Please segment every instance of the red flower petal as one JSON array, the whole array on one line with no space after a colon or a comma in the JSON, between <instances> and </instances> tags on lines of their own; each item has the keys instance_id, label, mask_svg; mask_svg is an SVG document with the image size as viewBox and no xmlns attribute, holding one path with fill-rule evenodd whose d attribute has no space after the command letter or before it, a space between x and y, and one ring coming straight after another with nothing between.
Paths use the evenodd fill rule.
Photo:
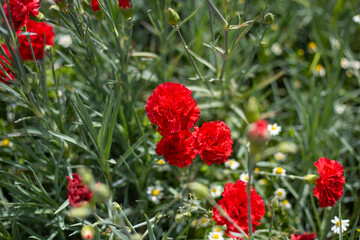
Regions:
<instances>
[{"instance_id":1,"label":"red flower petal","mask_svg":"<svg viewBox=\"0 0 360 240\"><path fill-rule=\"evenodd\" d=\"M78 207L85 203L89 202L93 194L92 193L88 187L88 186L81 182L81 178L80 177L77 173L73 173L72 175L73 179L70 179L70 177L65 177L69 180L67 187L68 193L68 197L70 205L74 207Z\"/></svg>"},{"instance_id":2,"label":"red flower petal","mask_svg":"<svg viewBox=\"0 0 360 240\"><path fill-rule=\"evenodd\" d=\"M9 2L9 6L7 6L6 1L4 2L3 7L7 16L8 16L8 20L10 21L10 19L8 13L8 7L9 7L11 15L12 20L16 31L19 30L20 27L24 26L30 14L35 17L39 14L40 4L41 0L10 0Z\"/></svg>"},{"instance_id":3,"label":"red flower petal","mask_svg":"<svg viewBox=\"0 0 360 240\"><path fill-rule=\"evenodd\" d=\"M305 233L301 234L292 234L291 236L291 240L314 240L316 238L316 234L314 233Z\"/></svg>"},{"instance_id":4,"label":"red flower petal","mask_svg":"<svg viewBox=\"0 0 360 240\"><path fill-rule=\"evenodd\" d=\"M322 157L314 164L316 167L320 176L316 181L316 186L314 189L314 196L318 198L320 207L327 207L334 206L336 202L343 194L343 186L345 182L345 178L343 176L343 166L336 161L332 160Z\"/></svg>"}]
</instances>

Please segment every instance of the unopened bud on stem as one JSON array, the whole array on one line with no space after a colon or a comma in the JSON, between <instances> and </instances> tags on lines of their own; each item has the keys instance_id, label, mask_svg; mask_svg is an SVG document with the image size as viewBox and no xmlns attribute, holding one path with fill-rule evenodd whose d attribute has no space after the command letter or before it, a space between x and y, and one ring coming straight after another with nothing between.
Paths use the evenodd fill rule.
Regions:
<instances>
[{"instance_id":1,"label":"unopened bud on stem","mask_svg":"<svg viewBox=\"0 0 360 240\"><path fill-rule=\"evenodd\" d=\"M179 21L180 18L178 14L174 9L170 8L168 8L166 12L166 19L168 23L168 24L173 25L177 25Z\"/></svg>"},{"instance_id":2,"label":"unopened bud on stem","mask_svg":"<svg viewBox=\"0 0 360 240\"><path fill-rule=\"evenodd\" d=\"M264 17L264 23L267 24L272 24L274 21L274 15L271 13L267 13Z\"/></svg>"}]
</instances>

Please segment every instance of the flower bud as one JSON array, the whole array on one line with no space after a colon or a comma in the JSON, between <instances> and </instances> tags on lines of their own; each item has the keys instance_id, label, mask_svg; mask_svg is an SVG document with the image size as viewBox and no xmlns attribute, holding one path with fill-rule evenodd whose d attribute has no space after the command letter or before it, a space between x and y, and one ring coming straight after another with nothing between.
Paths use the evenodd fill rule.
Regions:
<instances>
[{"instance_id":1,"label":"flower bud","mask_svg":"<svg viewBox=\"0 0 360 240\"><path fill-rule=\"evenodd\" d=\"M168 24L173 25L177 25L179 21L179 19L180 19L178 14L174 9L170 8L168 8L166 12L166 19L168 23Z\"/></svg>"},{"instance_id":2,"label":"flower bud","mask_svg":"<svg viewBox=\"0 0 360 240\"><path fill-rule=\"evenodd\" d=\"M90 186L94 185L95 181L93 176L91 172L88 168L84 167L82 167L78 169L78 172L81 177L83 183L84 183L89 186Z\"/></svg>"},{"instance_id":3,"label":"flower bud","mask_svg":"<svg viewBox=\"0 0 360 240\"><path fill-rule=\"evenodd\" d=\"M317 175L313 174L309 174L304 176L303 175L303 180L308 184L316 185L316 180L320 177Z\"/></svg>"},{"instance_id":4,"label":"flower bud","mask_svg":"<svg viewBox=\"0 0 360 240\"><path fill-rule=\"evenodd\" d=\"M133 17L133 8L129 7L131 8L128 7L126 8L124 9L126 10L122 9L124 19L127 21L131 21Z\"/></svg>"},{"instance_id":5,"label":"flower bud","mask_svg":"<svg viewBox=\"0 0 360 240\"><path fill-rule=\"evenodd\" d=\"M85 227L84 225L81 231L81 236L83 240L91 240L95 239L95 232L94 228L90 225L86 225Z\"/></svg>"},{"instance_id":6,"label":"flower bud","mask_svg":"<svg viewBox=\"0 0 360 240\"><path fill-rule=\"evenodd\" d=\"M282 142L276 147L278 147L278 151L283 153L285 154L289 153L290 154L295 154L298 150L298 148L296 144L289 142Z\"/></svg>"},{"instance_id":7,"label":"flower bud","mask_svg":"<svg viewBox=\"0 0 360 240\"><path fill-rule=\"evenodd\" d=\"M279 209L280 205L279 206L279 201L277 196L275 196L270 202L270 204L271 208L275 210Z\"/></svg>"},{"instance_id":8,"label":"flower bud","mask_svg":"<svg viewBox=\"0 0 360 240\"><path fill-rule=\"evenodd\" d=\"M270 135L268 129L268 124L266 120L260 119L253 123L248 126L247 133L248 139L250 140L251 144L255 143L256 144L264 144L268 139L269 141Z\"/></svg>"},{"instance_id":9,"label":"flower bud","mask_svg":"<svg viewBox=\"0 0 360 240\"><path fill-rule=\"evenodd\" d=\"M274 15L271 13L267 13L264 17L264 23L267 24L272 24L274 21Z\"/></svg>"},{"instance_id":10,"label":"flower bud","mask_svg":"<svg viewBox=\"0 0 360 240\"><path fill-rule=\"evenodd\" d=\"M249 122L251 123L257 121L260 117L260 108L257 99L254 97L250 97L250 98L246 106L245 113L246 111L246 117L248 121Z\"/></svg>"},{"instance_id":11,"label":"flower bud","mask_svg":"<svg viewBox=\"0 0 360 240\"><path fill-rule=\"evenodd\" d=\"M205 199L210 197L210 191L208 187L201 183L197 182L193 182L189 184L188 187L190 190L190 191L194 192L195 195L201 198L205 198Z\"/></svg>"},{"instance_id":12,"label":"flower bud","mask_svg":"<svg viewBox=\"0 0 360 240\"><path fill-rule=\"evenodd\" d=\"M97 184L93 184L95 185L91 188L93 192L93 197L96 202L105 202L109 199L110 195L110 191L108 186L106 184L98 183Z\"/></svg>"},{"instance_id":13,"label":"flower bud","mask_svg":"<svg viewBox=\"0 0 360 240\"><path fill-rule=\"evenodd\" d=\"M73 208L69 211L68 211L67 215L72 218L79 218L84 219L88 217L91 213L92 212L90 204L84 204L80 207L77 207Z\"/></svg>"},{"instance_id":14,"label":"flower bud","mask_svg":"<svg viewBox=\"0 0 360 240\"><path fill-rule=\"evenodd\" d=\"M32 15L31 14L29 15L31 20L35 21L36 22L43 22L45 19L45 17L40 11L36 17L35 17Z\"/></svg>"},{"instance_id":15,"label":"flower bud","mask_svg":"<svg viewBox=\"0 0 360 240\"><path fill-rule=\"evenodd\" d=\"M54 5L56 4L52 5L49 7L48 14L51 17L56 18L60 17L60 8L56 5Z\"/></svg>"}]
</instances>

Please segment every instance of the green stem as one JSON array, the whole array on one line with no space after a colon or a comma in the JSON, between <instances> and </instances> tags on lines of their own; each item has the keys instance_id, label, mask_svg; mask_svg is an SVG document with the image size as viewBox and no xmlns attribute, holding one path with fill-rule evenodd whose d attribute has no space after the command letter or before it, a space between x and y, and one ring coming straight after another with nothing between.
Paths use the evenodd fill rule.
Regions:
<instances>
[{"instance_id":1,"label":"green stem","mask_svg":"<svg viewBox=\"0 0 360 240\"><path fill-rule=\"evenodd\" d=\"M321 229L321 224L320 220L316 207L313 195L311 193L310 196L311 203L315 217L318 227L318 235L321 240L321 234L322 236Z\"/></svg>"},{"instance_id":2,"label":"green stem","mask_svg":"<svg viewBox=\"0 0 360 240\"><path fill-rule=\"evenodd\" d=\"M249 239L252 239L252 226L251 209L251 185L253 166L254 168L251 156L248 156L248 175L247 190L247 194L248 212L248 229Z\"/></svg>"}]
</instances>

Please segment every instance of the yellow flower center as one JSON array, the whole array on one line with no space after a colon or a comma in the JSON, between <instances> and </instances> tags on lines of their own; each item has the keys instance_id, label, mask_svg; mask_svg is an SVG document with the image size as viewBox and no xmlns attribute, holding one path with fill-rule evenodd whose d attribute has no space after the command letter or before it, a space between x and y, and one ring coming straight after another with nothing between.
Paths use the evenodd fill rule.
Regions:
<instances>
[{"instance_id":1,"label":"yellow flower center","mask_svg":"<svg viewBox=\"0 0 360 240\"><path fill-rule=\"evenodd\" d=\"M245 176L244 180L245 178L245 181L248 181L248 176Z\"/></svg>"},{"instance_id":2,"label":"yellow flower center","mask_svg":"<svg viewBox=\"0 0 360 240\"><path fill-rule=\"evenodd\" d=\"M222 230L218 227L216 227L215 230L216 232L220 232Z\"/></svg>"},{"instance_id":3,"label":"yellow flower center","mask_svg":"<svg viewBox=\"0 0 360 240\"><path fill-rule=\"evenodd\" d=\"M152 191L152 195L156 196L159 195L160 191L157 189L155 189Z\"/></svg>"},{"instance_id":4,"label":"yellow flower center","mask_svg":"<svg viewBox=\"0 0 360 240\"><path fill-rule=\"evenodd\" d=\"M280 190L278 193L278 197L279 195L281 197L283 194Z\"/></svg>"},{"instance_id":5,"label":"yellow flower center","mask_svg":"<svg viewBox=\"0 0 360 240\"><path fill-rule=\"evenodd\" d=\"M285 157L281 154L277 154L276 157L278 160L283 160L284 158Z\"/></svg>"},{"instance_id":6,"label":"yellow flower center","mask_svg":"<svg viewBox=\"0 0 360 240\"><path fill-rule=\"evenodd\" d=\"M9 146L10 142L8 139L4 139L6 140L3 140L3 145L5 146Z\"/></svg>"},{"instance_id":7,"label":"yellow flower center","mask_svg":"<svg viewBox=\"0 0 360 240\"><path fill-rule=\"evenodd\" d=\"M202 218L201 221L203 223L207 223L207 219L206 218Z\"/></svg>"},{"instance_id":8,"label":"yellow flower center","mask_svg":"<svg viewBox=\"0 0 360 240\"><path fill-rule=\"evenodd\" d=\"M316 66L316 71L320 72L323 68L323 66L319 64L319 65Z\"/></svg>"},{"instance_id":9,"label":"yellow flower center","mask_svg":"<svg viewBox=\"0 0 360 240\"><path fill-rule=\"evenodd\" d=\"M341 226L340 225L340 221L337 221L336 224L337 227Z\"/></svg>"},{"instance_id":10,"label":"yellow flower center","mask_svg":"<svg viewBox=\"0 0 360 240\"><path fill-rule=\"evenodd\" d=\"M274 126L271 127L272 130L276 130L276 127Z\"/></svg>"},{"instance_id":11,"label":"yellow flower center","mask_svg":"<svg viewBox=\"0 0 360 240\"><path fill-rule=\"evenodd\" d=\"M312 50L314 50L317 46L314 42L310 42L308 45L308 47Z\"/></svg>"},{"instance_id":12,"label":"yellow flower center","mask_svg":"<svg viewBox=\"0 0 360 240\"><path fill-rule=\"evenodd\" d=\"M162 159L161 159L157 161L157 164L162 165L166 164L164 163L166 162Z\"/></svg>"},{"instance_id":13,"label":"yellow flower center","mask_svg":"<svg viewBox=\"0 0 360 240\"><path fill-rule=\"evenodd\" d=\"M283 169L281 167L277 167L275 172L277 173L275 174L282 174L283 173Z\"/></svg>"},{"instance_id":14,"label":"yellow flower center","mask_svg":"<svg viewBox=\"0 0 360 240\"><path fill-rule=\"evenodd\" d=\"M231 166L233 165L233 161L231 159L229 162L230 167Z\"/></svg>"},{"instance_id":15,"label":"yellow flower center","mask_svg":"<svg viewBox=\"0 0 360 240\"><path fill-rule=\"evenodd\" d=\"M298 53L299 56L303 56L304 54L304 50L302 49L298 49L297 53Z\"/></svg>"},{"instance_id":16,"label":"yellow flower center","mask_svg":"<svg viewBox=\"0 0 360 240\"><path fill-rule=\"evenodd\" d=\"M260 170L257 166L254 170L254 172L259 172Z\"/></svg>"},{"instance_id":17,"label":"yellow flower center","mask_svg":"<svg viewBox=\"0 0 360 240\"><path fill-rule=\"evenodd\" d=\"M218 234L215 234L213 235L214 239L219 239L220 238Z\"/></svg>"},{"instance_id":18,"label":"yellow flower center","mask_svg":"<svg viewBox=\"0 0 360 240\"><path fill-rule=\"evenodd\" d=\"M284 200L283 203L283 205L286 205L290 202L288 200Z\"/></svg>"},{"instance_id":19,"label":"yellow flower center","mask_svg":"<svg viewBox=\"0 0 360 240\"><path fill-rule=\"evenodd\" d=\"M214 187L211 191L214 193L218 192L217 191Z\"/></svg>"}]
</instances>

